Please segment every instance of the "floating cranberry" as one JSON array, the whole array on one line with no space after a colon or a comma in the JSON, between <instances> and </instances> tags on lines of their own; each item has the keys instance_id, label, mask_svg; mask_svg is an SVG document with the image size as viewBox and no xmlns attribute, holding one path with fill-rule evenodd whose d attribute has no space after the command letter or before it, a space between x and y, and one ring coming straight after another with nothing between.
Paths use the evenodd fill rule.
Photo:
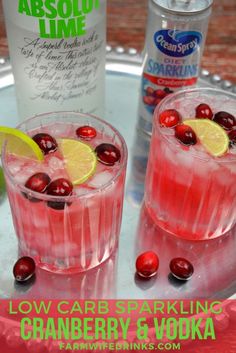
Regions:
<instances>
[{"instance_id":1,"label":"floating cranberry","mask_svg":"<svg viewBox=\"0 0 236 353\"><path fill-rule=\"evenodd\" d=\"M34 260L30 257L26 256L19 258L18 260L15 264L13 270L13 274L17 282L24 282L30 279L35 273L35 268L36 268Z\"/></svg>"},{"instance_id":2,"label":"floating cranberry","mask_svg":"<svg viewBox=\"0 0 236 353\"><path fill-rule=\"evenodd\" d=\"M154 91L155 92L153 88L149 86L150 87L147 87L146 91L146 95L149 96L150 96L154 95Z\"/></svg>"},{"instance_id":3,"label":"floating cranberry","mask_svg":"<svg viewBox=\"0 0 236 353\"><path fill-rule=\"evenodd\" d=\"M98 159L101 163L109 166L113 166L114 164L120 160L121 156L119 149L115 146L111 144L107 143L102 143L95 148L95 152L96 152Z\"/></svg>"},{"instance_id":4,"label":"floating cranberry","mask_svg":"<svg viewBox=\"0 0 236 353\"><path fill-rule=\"evenodd\" d=\"M45 173L40 172L33 175L26 181L25 186L26 187L31 190L36 192L43 193L44 193L51 180L50 181L50 177Z\"/></svg>"},{"instance_id":5,"label":"floating cranberry","mask_svg":"<svg viewBox=\"0 0 236 353\"><path fill-rule=\"evenodd\" d=\"M55 196L66 196L71 195L73 188L73 187L72 183L68 180L64 178L60 178L55 180L50 183L47 189L47 194Z\"/></svg>"},{"instance_id":6,"label":"floating cranberry","mask_svg":"<svg viewBox=\"0 0 236 353\"><path fill-rule=\"evenodd\" d=\"M231 131L230 131L228 135L230 142L230 147L236 146L236 129Z\"/></svg>"},{"instance_id":7,"label":"floating cranberry","mask_svg":"<svg viewBox=\"0 0 236 353\"><path fill-rule=\"evenodd\" d=\"M181 122L182 119L180 114L176 110L172 109L168 109L160 113L159 120L161 126L170 127L174 127Z\"/></svg>"},{"instance_id":8,"label":"floating cranberry","mask_svg":"<svg viewBox=\"0 0 236 353\"><path fill-rule=\"evenodd\" d=\"M76 133L78 137L83 139L88 140L95 138L97 134L96 129L90 126L86 125L85 126L79 127L76 131Z\"/></svg>"},{"instance_id":9,"label":"floating cranberry","mask_svg":"<svg viewBox=\"0 0 236 353\"><path fill-rule=\"evenodd\" d=\"M170 268L170 270L173 276L180 280L186 280L190 279L193 274L194 270L193 265L187 260L183 258L176 258L172 259L169 266Z\"/></svg>"},{"instance_id":10,"label":"floating cranberry","mask_svg":"<svg viewBox=\"0 0 236 353\"><path fill-rule=\"evenodd\" d=\"M31 190L39 193L43 193L46 191L47 187L51 181L49 176L45 173L41 173L41 172L33 175L26 181L25 186L27 188ZM31 196L30 193L22 192L23 196L32 202L40 202L40 199Z\"/></svg>"},{"instance_id":11,"label":"floating cranberry","mask_svg":"<svg viewBox=\"0 0 236 353\"><path fill-rule=\"evenodd\" d=\"M213 119L213 120L221 126L226 130L230 130L234 128L236 125L236 119L233 115L229 113L224 111L219 111L221 112L216 113Z\"/></svg>"},{"instance_id":12,"label":"floating cranberry","mask_svg":"<svg viewBox=\"0 0 236 353\"><path fill-rule=\"evenodd\" d=\"M143 96L143 100L144 104L149 105L155 105L155 100L157 99L153 96Z\"/></svg>"},{"instance_id":13,"label":"floating cranberry","mask_svg":"<svg viewBox=\"0 0 236 353\"><path fill-rule=\"evenodd\" d=\"M203 119L212 119L213 117L213 113L209 105L204 103L202 103L197 106L195 110L196 110L196 118Z\"/></svg>"},{"instance_id":14,"label":"floating cranberry","mask_svg":"<svg viewBox=\"0 0 236 353\"><path fill-rule=\"evenodd\" d=\"M64 178L60 178L51 182L47 188L47 194L49 195L56 196L60 197L67 196L71 195L73 190L73 186L71 182L68 180ZM54 209L59 210L63 210L65 206L65 202L58 201L54 200L56 201L49 201L47 202L48 206Z\"/></svg>"},{"instance_id":15,"label":"floating cranberry","mask_svg":"<svg viewBox=\"0 0 236 353\"><path fill-rule=\"evenodd\" d=\"M164 90L158 89L157 88L154 93L156 97L162 99L166 97L167 95L167 94Z\"/></svg>"},{"instance_id":16,"label":"floating cranberry","mask_svg":"<svg viewBox=\"0 0 236 353\"><path fill-rule=\"evenodd\" d=\"M159 266L159 259L157 255L152 251L148 251L139 255L136 260L136 268L137 272L140 276L148 278L153 276L157 273Z\"/></svg>"},{"instance_id":17,"label":"floating cranberry","mask_svg":"<svg viewBox=\"0 0 236 353\"><path fill-rule=\"evenodd\" d=\"M32 138L39 146L40 148L43 152L46 155L52 152L56 151L58 146L56 140L50 135L46 133L39 133L32 137Z\"/></svg>"},{"instance_id":18,"label":"floating cranberry","mask_svg":"<svg viewBox=\"0 0 236 353\"><path fill-rule=\"evenodd\" d=\"M197 138L195 133L192 129L192 128L186 125L182 124L183 125L177 125L175 128L175 137L183 144L187 146L191 145L195 145L197 142Z\"/></svg>"}]
</instances>

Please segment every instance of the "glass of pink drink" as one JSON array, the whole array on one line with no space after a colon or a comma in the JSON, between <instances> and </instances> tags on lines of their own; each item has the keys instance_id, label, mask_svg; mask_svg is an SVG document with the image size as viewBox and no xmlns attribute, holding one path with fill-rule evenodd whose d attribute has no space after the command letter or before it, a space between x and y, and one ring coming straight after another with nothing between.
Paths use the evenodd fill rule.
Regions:
<instances>
[{"instance_id":1,"label":"glass of pink drink","mask_svg":"<svg viewBox=\"0 0 236 353\"><path fill-rule=\"evenodd\" d=\"M45 114L29 119L17 127L45 146L43 162L14 155L6 152L6 147L2 159L11 211L21 253L33 257L40 267L52 272L67 273L84 271L99 265L108 258L117 247L121 223L127 158L127 148L123 138L116 129L104 121L94 117L77 113L63 112ZM97 162L95 171L86 181L78 185L72 185L59 147L53 148L53 140L57 143L62 138L78 140L89 145L95 152ZM47 133L52 139L40 141L40 133ZM45 182L45 188L41 191L37 190L37 186ZM31 177L40 172L40 178L32 181ZM30 187L35 184L37 192ZM61 196L61 189L65 193ZM38 134L39 138L35 138Z\"/></svg>"},{"instance_id":2,"label":"glass of pink drink","mask_svg":"<svg viewBox=\"0 0 236 353\"><path fill-rule=\"evenodd\" d=\"M179 237L195 240L201 240L215 238L229 231L236 221L236 100L235 95L218 90L199 88L174 94L166 98L156 109L154 115L153 130L146 179L145 192L145 204L154 221L162 228ZM224 149L217 157L206 146L206 141L211 135L211 141L215 146L220 140L221 145L217 146L219 151L223 142L219 139L218 132L221 139L223 133L225 141ZM203 131L198 135L199 130L193 128L197 122L192 119L211 120L207 122L210 133L208 135L208 130ZM186 125L189 119L193 120L192 127ZM214 129L219 131L214 135Z\"/></svg>"}]
</instances>

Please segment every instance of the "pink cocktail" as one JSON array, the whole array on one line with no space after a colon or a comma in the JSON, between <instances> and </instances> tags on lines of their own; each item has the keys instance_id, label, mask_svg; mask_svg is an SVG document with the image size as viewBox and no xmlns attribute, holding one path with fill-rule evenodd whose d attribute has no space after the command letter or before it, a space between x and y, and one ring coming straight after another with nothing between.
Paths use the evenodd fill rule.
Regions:
<instances>
[{"instance_id":1,"label":"pink cocktail","mask_svg":"<svg viewBox=\"0 0 236 353\"><path fill-rule=\"evenodd\" d=\"M57 272L74 272L83 271L98 265L107 259L117 246L121 223L127 158L127 151L125 141L118 131L109 124L97 118L77 113L53 113L41 115L23 122L18 128L32 137L42 133L46 133L59 143L62 139L71 139L80 141L88 145L94 150L98 160L93 174L84 181L78 185L72 185L59 147L45 155L43 162L7 153L3 153L3 164L7 188L15 229L18 239L21 252L34 258L40 267ZM42 173L44 180L50 179L45 189L41 193L30 189L33 184L30 178L37 173ZM58 193L52 192L52 183L59 179ZM67 192L62 197L59 190L64 187ZM78 135L78 128L89 126L93 129L82 129ZM97 146L103 146L102 152ZM104 158L99 159L99 152ZM40 184L43 180L35 180ZM64 185L59 183L66 180ZM108 148L108 151L104 150L104 146Z\"/></svg>"},{"instance_id":2,"label":"pink cocktail","mask_svg":"<svg viewBox=\"0 0 236 353\"><path fill-rule=\"evenodd\" d=\"M154 221L160 226L171 233L182 238L200 240L217 237L228 231L236 223L236 102L235 95L218 90L210 89L195 89L190 91L183 91L168 97L159 105L154 114L153 131L146 180L145 201L147 208ZM182 127L190 119L209 119L214 130L219 125L228 136L228 144L226 150L219 156L212 155L196 134L189 133L188 127ZM179 115L168 116L162 113L168 110L177 111ZM215 139L217 140L219 136L215 135ZM206 140L206 135L201 131Z\"/></svg>"}]
</instances>

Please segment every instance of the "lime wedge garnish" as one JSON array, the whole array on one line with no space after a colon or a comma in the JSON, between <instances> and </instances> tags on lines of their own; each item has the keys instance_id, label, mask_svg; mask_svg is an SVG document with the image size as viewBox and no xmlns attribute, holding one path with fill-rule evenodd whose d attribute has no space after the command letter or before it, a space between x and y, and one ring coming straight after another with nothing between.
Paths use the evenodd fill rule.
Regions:
<instances>
[{"instance_id":1,"label":"lime wedge garnish","mask_svg":"<svg viewBox=\"0 0 236 353\"><path fill-rule=\"evenodd\" d=\"M93 149L87 144L77 140L64 138L62 139L58 139L59 148L62 154L64 159L65 167L67 171L71 181L75 185L82 184L91 176L95 173L96 169L97 162L97 158L95 153Z\"/></svg>"},{"instance_id":2,"label":"lime wedge garnish","mask_svg":"<svg viewBox=\"0 0 236 353\"><path fill-rule=\"evenodd\" d=\"M7 151L11 153L15 154L19 156L23 156L36 159L40 161L41 161L45 158L44 157L43 153L37 143L29 136L23 132L17 129L3 126L0 126L0 155L1 153L3 143L7 140Z\"/></svg>"},{"instance_id":3,"label":"lime wedge garnish","mask_svg":"<svg viewBox=\"0 0 236 353\"><path fill-rule=\"evenodd\" d=\"M2 168L0 166L0 201L2 197L2 196L5 192L5 182Z\"/></svg>"},{"instance_id":4,"label":"lime wedge garnish","mask_svg":"<svg viewBox=\"0 0 236 353\"><path fill-rule=\"evenodd\" d=\"M202 144L210 154L217 157L222 156L228 149L229 143L229 139L227 134L223 128L219 125L213 121L208 119L190 119L184 121L184 124L190 126L193 130Z\"/></svg>"}]
</instances>

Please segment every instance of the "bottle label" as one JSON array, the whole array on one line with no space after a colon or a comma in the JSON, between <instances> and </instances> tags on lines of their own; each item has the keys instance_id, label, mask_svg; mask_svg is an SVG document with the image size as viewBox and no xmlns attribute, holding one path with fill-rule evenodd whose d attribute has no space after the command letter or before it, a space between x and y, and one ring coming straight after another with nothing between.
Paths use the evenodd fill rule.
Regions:
<instances>
[{"instance_id":1,"label":"bottle label","mask_svg":"<svg viewBox=\"0 0 236 353\"><path fill-rule=\"evenodd\" d=\"M153 47L151 54L147 57L142 78L142 98L145 109L148 112L152 115L156 106L160 103L162 99L179 88L191 86L196 84L198 76L199 62L200 57L199 53L199 49L202 43L203 37L200 32L192 30L186 31L167 29L162 29L155 32L152 39Z\"/></svg>"},{"instance_id":2,"label":"bottle label","mask_svg":"<svg viewBox=\"0 0 236 353\"><path fill-rule=\"evenodd\" d=\"M6 19L11 60L15 79L19 113L22 118L53 110L71 110L98 115L102 115L104 110L105 64L106 24L105 18L106 14L106 0L59 0L55 1L35 0L4 0L5 17Z\"/></svg>"},{"instance_id":3,"label":"bottle label","mask_svg":"<svg viewBox=\"0 0 236 353\"><path fill-rule=\"evenodd\" d=\"M190 55L198 49L202 41L202 35L200 32L194 31L167 30L166 30L159 30L154 35L154 41L158 49L163 53L169 56L178 58L185 57Z\"/></svg>"},{"instance_id":4,"label":"bottle label","mask_svg":"<svg viewBox=\"0 0 236 353\"><path fill-rule=\"evenodd\" d=\"M80 1L65 0L56 2L39 0L19 0L18 9L19 14L37 18L38 22L38 32L40 38L48 38L57 39L74 37L86 34L86 25L87 15L95 10L98 10L100 6L100 0Z\"/></svg>"}]
</instances>

